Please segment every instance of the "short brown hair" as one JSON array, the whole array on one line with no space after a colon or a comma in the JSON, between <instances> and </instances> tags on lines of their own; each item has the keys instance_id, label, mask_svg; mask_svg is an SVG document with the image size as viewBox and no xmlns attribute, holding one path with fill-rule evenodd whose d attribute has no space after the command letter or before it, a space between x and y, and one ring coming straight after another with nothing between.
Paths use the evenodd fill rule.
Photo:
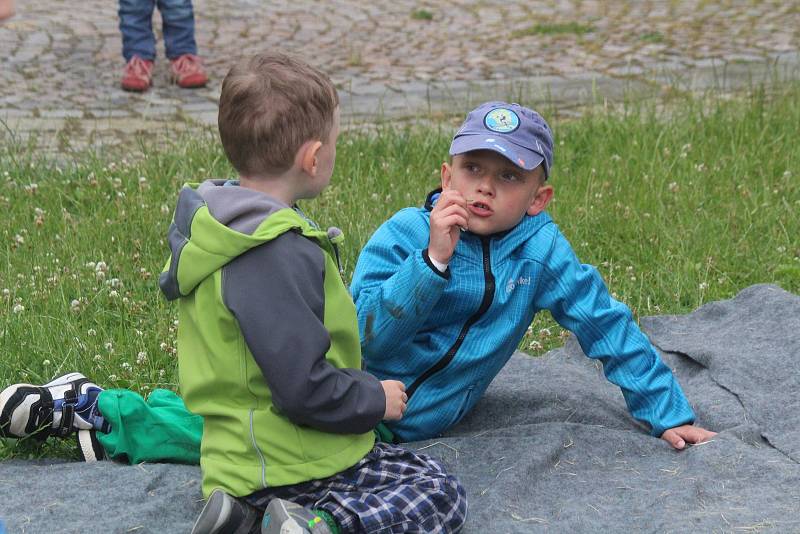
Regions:
<instances>
[{"instance_id":1,"label":"short brown hair","mask_svg":"<svg viewBox=\"0 0 800 534\"><path fill-rule=\"evenodd\" d=\"M334 119L334 112L339 103L338 95L332 82L325 74L295 57L280 52L268 52L240 60L228 73L222 84L219 107L218 124L221 141L227 157L240 174L252 176L280 174L290 168L300 147L309 140L327 141Z\"/></svg>"}]
</instances>

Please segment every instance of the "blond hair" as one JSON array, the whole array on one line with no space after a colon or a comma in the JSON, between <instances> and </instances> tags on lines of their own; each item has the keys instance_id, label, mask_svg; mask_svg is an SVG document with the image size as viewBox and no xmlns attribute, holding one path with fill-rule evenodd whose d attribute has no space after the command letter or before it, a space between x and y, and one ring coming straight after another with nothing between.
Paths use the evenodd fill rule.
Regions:
<instances>
[{"instance_id":1,"label":"blond hair","mask_svg":"<svg viewBox=\"0 0 800 534\"><path fill-rule=\"evenodd\" d=\"M280 52L267 52L240 60L228 73L223 82L219 104L218 127L223 148L230 162L241 175L254 176L279 174L289 169L299 148L309 140L327 141L334 121L334 112L339 103L337 92L330 79L322 72L295 57Z\"/></svg>"}]
</instances>

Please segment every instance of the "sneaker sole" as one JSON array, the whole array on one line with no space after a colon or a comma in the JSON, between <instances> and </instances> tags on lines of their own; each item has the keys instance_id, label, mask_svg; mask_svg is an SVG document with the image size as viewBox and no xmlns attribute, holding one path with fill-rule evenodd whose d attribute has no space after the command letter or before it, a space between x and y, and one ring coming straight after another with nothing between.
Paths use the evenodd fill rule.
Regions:
<instances>
[{"instance_id":1,"label":"sneaker sole","mask_svg":"<svg viewBox=\"0 0 800 534\"><path fill-rule=\"evenodd\" d=\"M43 385L37 385L21 383L10 386L0 392L0 435L7 435L11 437L22 438L35 434L48 427L44 426L40 429L34 429L28 428L31 420L31 411L37 408L37 403L42 400L41 390L69 384L76 380L85 379L84 375L76 372L58 377ZM52 426L52 412L47 419Z\"/></svg>"}]
</instances>

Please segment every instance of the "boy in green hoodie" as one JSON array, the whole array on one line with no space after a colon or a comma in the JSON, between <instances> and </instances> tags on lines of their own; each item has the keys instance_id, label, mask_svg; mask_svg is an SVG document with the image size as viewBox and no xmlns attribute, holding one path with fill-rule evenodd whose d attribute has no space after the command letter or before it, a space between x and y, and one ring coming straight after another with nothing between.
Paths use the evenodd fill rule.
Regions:
<instances>
[{"instance_id":1,"label":"boy in green hoodie","mask_svg":"<svg viewBox=\"0 0 800 534\"><path fill-rule=\"evenodd\" d=\"M459 483L431 458L394 445L375 442L373 429L382 419L400 420L407 399L402 382L378 379L362 371L359 334L354 304L340 276L336 247L342 236L338 229L321 230L295 207L298 200L317 196L329 183L333 170L339 126L338 94L329 79L315 68L284 54L261 54L238 62L225 77L220 98L219 131L225 153L240 175L237 181L211 180L182 188L169 233L171 256L158 282L167 299L179 301L178 353L180 389L188 409L203 419L200 458L206 504L193 529L193 533L246 532L257 528L259 510L266 509L261 526L262 533L295 532L458 532L466 515L466 495ZM103 400L108 394L76 373L42 386L15 385L3 391L0 400L0 433L14 435L45 426L53 435L76 426L102 438L109 424ZM50 410L31 409L41 400Z\"/></svg>"}]
</instances>

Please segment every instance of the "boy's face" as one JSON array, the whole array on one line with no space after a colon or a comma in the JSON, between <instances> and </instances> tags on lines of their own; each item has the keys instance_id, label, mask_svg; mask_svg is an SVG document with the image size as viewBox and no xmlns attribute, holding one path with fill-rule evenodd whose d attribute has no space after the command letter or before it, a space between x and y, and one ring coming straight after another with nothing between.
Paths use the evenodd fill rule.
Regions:
<instances>
[{"instance_id":1,"label":"boy's face","mask_svg":"<svg viewBox=\"0 0 800 534\"><path fill-rule=\"evenodd\" d=\"M553 191L552 186L543 184L544 178L541 166L531 170L524 170L496 152L489 150L477 150L453 156L451 164L443 163L441 174L443 190L455 190L461 193L467 202L467 209L469 213L468 230L479 235L488 235L511 229L519 223L526 214L535 215L544 210L552 197Z\"/></svg>"}]
</instances>

